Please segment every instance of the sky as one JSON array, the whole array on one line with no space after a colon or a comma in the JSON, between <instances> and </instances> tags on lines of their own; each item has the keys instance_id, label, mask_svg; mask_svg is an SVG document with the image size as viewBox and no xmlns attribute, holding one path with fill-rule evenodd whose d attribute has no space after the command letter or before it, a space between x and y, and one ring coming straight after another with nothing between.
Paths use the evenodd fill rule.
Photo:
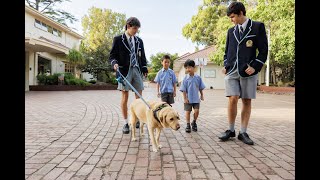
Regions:
<instances>
[{"instance_id":1,"label":"sky","mask_svg":"<svg viewBox=\"0 0 320 180\"><path fill-rule=\"evenodd\" d=\"M79 20L73 24L68 24L70 27L75 28L75 31L82 35L82 31L81 20L84 15L87 15L89 9L94 6L95 7L103 9L111 9L112 11L125 14L127 19L132 16L139 18L141 24L139 36L143 41L147 59L150 60L150 56L158 53L159 52L164 52L172 54L177 52L179 56L189 52L191 53L195 51L196 43L192 43L191 40L187 40L182 34L182 28L191 21L192 16L197 14L198 6L202 4L202 0L134 0L136 1L128 0L71 0L71 2L65 2L57 6L57 8L62 9L74 15ZM201 50L204 46L200 45L199 47Z\"/></svg>"}]
</instances>

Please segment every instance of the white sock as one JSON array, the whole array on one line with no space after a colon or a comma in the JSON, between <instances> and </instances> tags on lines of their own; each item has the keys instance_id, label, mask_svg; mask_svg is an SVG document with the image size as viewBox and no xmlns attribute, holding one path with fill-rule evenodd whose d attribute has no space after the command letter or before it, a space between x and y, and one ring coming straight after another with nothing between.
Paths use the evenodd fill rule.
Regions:
<instances>
[{"instance_id":1,"label":"white sock","mask_svg":"<svg viewBox=\"0 0 320 180\"><path fill-rule=\"evenodd\" d=\"M126 124L128 124L128 119L124 119Z\"/></svg>"}]
</instances>

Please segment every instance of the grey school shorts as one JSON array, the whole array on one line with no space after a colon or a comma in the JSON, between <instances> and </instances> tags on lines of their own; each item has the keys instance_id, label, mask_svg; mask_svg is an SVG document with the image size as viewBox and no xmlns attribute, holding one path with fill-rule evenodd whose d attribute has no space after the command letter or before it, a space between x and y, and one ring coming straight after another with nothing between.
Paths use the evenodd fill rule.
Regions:
<instances>
[{"instance_id":1,"label":"grey school shorts","mask_svg":"<svg viewBox=\"0 0 320 180\"><path fill-rule=\"evenodd\" d=\"M199 109L200 107L200 103L184 103L184 110L187 111L192 111L192 107L194 109Z\"/></svg>"},{"instance_id":2,"label":"grey school shorts","mask_svg":"<svg viewBox=\"0 0 320 180\"><path fill-rule=\"evenodd\" d=\"M236 70L225 76L225 93L226 97L233 96L238 96L243 99L255 99L256 97L257 82L258 74L248 77L240 77L237 70Z\"/></svg>"},{"instance_id":3,"label":"grey school shorts","mask_svg":"<svg viewBox=\"0 0 320 180\"><path fill-rule=\"evenodd\" d=\"M140 72L138 68L139 67L130 67L127 75L126 78L130 83L137 91L141 91L144 90L143 81L143 76ZM123 90L127 91L132 90L125 80L123 80L125 86L122 85L122 83L118 83L118 88L116 89L123 91Z\"/></svg>"},{"instance_id":4,"label":"grey school shorts","mask_svg":"<svg viewBox=\"0 0 320 180\"><path fill-rule=\"evenodd\" d=\"M174 98L173 93L161 93L161 99L163 102L167 102L169 104L173 104L174 102Z\"/></svg>"}]
</instances>

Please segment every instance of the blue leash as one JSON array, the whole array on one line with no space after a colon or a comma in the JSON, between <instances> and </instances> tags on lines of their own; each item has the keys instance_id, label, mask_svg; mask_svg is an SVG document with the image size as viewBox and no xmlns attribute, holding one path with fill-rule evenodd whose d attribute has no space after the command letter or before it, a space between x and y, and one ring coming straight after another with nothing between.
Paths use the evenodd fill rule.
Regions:
<instances>
[{"instance_id":1,"label":"blue leash","mask_svg":"<svg viewBox=\"0 0 320 180\"><path fill-rule=\"evenodd\" d=\"M117 68L117 70L121 77L118 77L116 80L124 86L125 86L124 82L122 81L125 80L126 82L135 93L139 96L142 101L143 99L143 102L147 105L150 110L151 108L149 105L144 99L138 92L130 83L121 73L119 70L119 68Z\"/></svg>"}]
</instances>

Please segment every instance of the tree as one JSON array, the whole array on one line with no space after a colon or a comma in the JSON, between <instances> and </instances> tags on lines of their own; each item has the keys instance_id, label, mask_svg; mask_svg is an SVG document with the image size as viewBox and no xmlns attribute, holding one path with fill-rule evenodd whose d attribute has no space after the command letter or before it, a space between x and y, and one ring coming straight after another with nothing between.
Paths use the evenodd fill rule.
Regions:
<instances>
[{"instance_id":1,"label":"tree","mask_svg":"<svg viewBox=\"0 0 320 180\"><path fill-rule=\"evenodd\" d=\"M295 0L257 0L257 6L249 12L250 17L254 18L265 23L266 27L270 32L270 61L272 77L272 82L277 83L276 73L275 71L277 67L283 70L282 74L279 78L279 80L288 81L294 79L295 57Z\"/></svg>"},{"instance_id":2,"label":"tree","mask_svg":"<svg viewBox=\"0 0 320 180\"><path fill-rule=\"evenodd\" d=\"M222 17L226 16L226 4L233 0L203 0L203 4L198 7L198 13L192 17L191 22L185 25L182 30L182 34L188 39L191 39L191 41L197 43L199 46L199 44L206 45L214 45L217 39L216 34L212 33L215 29L218 21L220 17Z\"/></svg>"},{"instance_id":3,"label":"tree","mask_svg":"<svg viewBox=\"0 0 320 180\"><path fill-rule=\"evenodd\" d=\"M277 83L276 73L275 72L276 68L281 68L283 73L279 79L290 80L294 80L295 54L295 25L294 21L295 17L295 5L294 0L241 0L245 5L247 12L246 16L252 20L264 22L267 30L270 30L270 61L272 77L272 82ZM219 65L223 65L223 56L225 52L225 47L227 31L230 27L234 26L226 15L226 11L228 4L224 1L204 0L203 3L199 8L198 14L192 17L191 23L187 24L183 29L183 35L198 44L214 45L216 50L209 55L210 60Z\"/></svg>"},{"instance_id":4,"label":"tree","mask_svg":"<svg viewBox=\"0 0 320 180\"><path fill-rule=\"evenodd\" d=\"M66 21L67 19L72 24L73 22L78 21L73 15L63 10L54 8L57 3L59 4L64 2L66 1L70 2L70 0L26 0L27 4L31 7L44 14L55 21L67 26Z\"/></svg>"},{"instance_id":5,"label":"tree","mask_svg":"<svg viewBox=\"0 0 320 180\"><path fill-rule=\"evenodd\" d=\"M84 59L82 54L80 53L82 52L80 52L74 48L70 49L68 54L66 58L67 58L70 64L74 66L74 75L76 75L76 69L78 65L84 64Z\"/></svg>"},{"instance_id":6,"label":"tree","mask_svg":"<svg viewBox=\"0 0 320 180\"><path fill-rule=\"evenodd\" d=\"M108 9L102 9L93 7L89 9L88 15L85 15L82 19L82 23L84 35L84 38L81 43L80 50L84 55L85 61L86 63L80 67L83 72L88 72L93 75L98 79L99 74L105 74L109 77L111 69L108 59L109 59L109 54L111 49L112 43L114 37L122 32L125 25L126 19L125 15L120 13L113 12Z\"/></svg>"},{"instance_id":7,"label":"tree","mask_svg":"<svg viewBox=\"0 0 320 180\"><path fill-rule=\"evenodd\" d=\"M212 32L217 35L217 40L215 44L215 51L210 53L209 55L209 59L215 63L221 66L223 66L224 54L225 54L226 38L228 29L232 27L233 25L227 16L223 16L225 17L221 17L218 21L215 30Z\"/></svg>"},{"instance_id":8,"label":"tree","mask_svg":"<svg viewBox=\"0 0 320 180\"><path fill-rule=\"evenodd\" d=\"M156 73L163 67L162 64L162 57L167 54L169 55L171 59L169 68L173 69L173 65L175 60L178 58L178 54L177 53L173 54L161 52L160 52L155 55L151 55L150 60L151 60L152 72L149 73Z\"/></svg>"}]
</instances>

